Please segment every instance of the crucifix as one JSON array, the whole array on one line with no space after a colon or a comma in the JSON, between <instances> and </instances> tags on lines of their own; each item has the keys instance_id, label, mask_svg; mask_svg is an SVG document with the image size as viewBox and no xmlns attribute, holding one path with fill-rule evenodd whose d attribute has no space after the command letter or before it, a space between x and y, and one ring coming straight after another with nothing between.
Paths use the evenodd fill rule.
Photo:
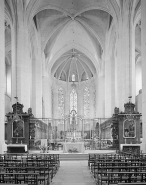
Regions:
<instances>
[{"instance_id":1,"label":"crucifix","mask_svg":"<svg viewBox=\"0 0 146 185\"><path fill-rule=\"evenodd\" d=\"M18 131L16 135L17 135L16 143L18 144L18 134L19 136Z\"/></svg>"},{"instance_id":2,"label":"crucifix","mask_svg":"<svg viewBox=\"0 0 146 185\"><path fill-rule=\"evenodd\" d=\"M17 109L18 97L17 96L13 98L17 99L16 100L16 115L17 113Z\"/></svg>"},{"instance_id":3,"label":"crucifix","mask_svg":"<svg viewBox=\"0 0 146 185\"><path fill-rule=\"evenodd\" d=\"M131 100L132 96L127 97L129 98L129 102L131 103Z\"/></svg>"}]
</instances>

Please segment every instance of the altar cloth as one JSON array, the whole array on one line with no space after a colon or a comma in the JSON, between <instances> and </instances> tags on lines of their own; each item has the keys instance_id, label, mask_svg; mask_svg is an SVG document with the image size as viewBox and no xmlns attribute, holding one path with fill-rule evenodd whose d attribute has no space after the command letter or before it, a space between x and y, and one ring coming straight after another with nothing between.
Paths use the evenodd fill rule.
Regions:
<instances>
[{"instance_id":1,"label":"altar cloth","mask_svg":"<svg viewBox=\"0 0 146 185\"><path fill-rule=\"evenodd\" d=\"M63 143L63 153L68 153L69 150L74 148L75 150L76 148L79 153L84 153L85 148L84 147L84 142L67 142Z\"/></svg>"}]
</instances>

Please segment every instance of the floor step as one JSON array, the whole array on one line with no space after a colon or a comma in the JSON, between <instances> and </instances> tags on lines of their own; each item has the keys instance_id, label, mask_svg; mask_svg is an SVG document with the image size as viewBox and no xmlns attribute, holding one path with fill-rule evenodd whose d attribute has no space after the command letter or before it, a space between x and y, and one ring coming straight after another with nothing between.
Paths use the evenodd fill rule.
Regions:
<instances>
[{"instance_id":1,"label":"floor step","mask_svg":"<svg viewBox=\"0 0 146 185\"><path fill-rule=\"evenodd\" d=\"M60 154L60 161L69 161L72 160L70 161L75 160L88 160L88 154L73 153L64 153L66 154L62 153L64 154Z\"/></svg>"}]
</instances>

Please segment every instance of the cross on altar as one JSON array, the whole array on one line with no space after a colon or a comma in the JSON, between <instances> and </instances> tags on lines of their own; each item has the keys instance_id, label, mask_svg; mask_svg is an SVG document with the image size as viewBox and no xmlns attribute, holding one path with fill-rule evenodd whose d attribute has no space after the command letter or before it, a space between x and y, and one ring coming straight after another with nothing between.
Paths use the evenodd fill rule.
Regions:
<instances>
[{"instance_id":1,"label":"cross on altar","mask_svg":"<svg viewBox=\"0 0 146 185\"><path fill-rule=\"evenodd\" d=\"M19 135L17 131L16 137L17 135L16 143L18 143L18 135Z\"/></svg>"}]
</instances>

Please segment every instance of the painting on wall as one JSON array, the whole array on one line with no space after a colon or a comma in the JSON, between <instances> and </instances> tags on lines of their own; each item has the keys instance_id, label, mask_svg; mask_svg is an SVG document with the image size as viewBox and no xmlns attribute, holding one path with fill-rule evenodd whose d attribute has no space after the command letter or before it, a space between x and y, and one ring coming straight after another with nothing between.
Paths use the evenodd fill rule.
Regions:
<instances>
[{"instance_id":1,"label":"painting on wall","mask_svg":"<svg viewBox=\"0 0 146 185\"><path fill-rule=\"evenodd\" d=\"M15 138L20 137L24 137L24 121L22 120L18 120L20 121L13 121L12 126L12 137L17 137Z\"/></svg>"},{"instance_id":2,"label":"painting on wall","mask_svg":"<svg viewBox=\"0 0 146 185\"><path fill-rule=\"evenodd\" d=\"M136 136L136 122L132 119L126 119L123 123L123 137L126 138L135 138Z\"/></svg>"}]
</instances>

